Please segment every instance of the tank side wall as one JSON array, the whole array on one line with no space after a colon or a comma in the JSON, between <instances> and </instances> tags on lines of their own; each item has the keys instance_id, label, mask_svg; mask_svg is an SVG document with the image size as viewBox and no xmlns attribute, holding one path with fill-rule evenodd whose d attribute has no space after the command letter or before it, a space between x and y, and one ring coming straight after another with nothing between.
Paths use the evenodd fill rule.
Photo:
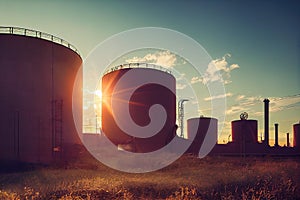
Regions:
<instances>
[{"instance_id":1,"label":"tank side wall","mask_svg":"<svg viewBox=\"0 0 300 200\"><path fill-rule=\"evenodd\" d=\"M32 162L42 162L47 163L53 161L52 148L52 124L53 120L52 115L52 100L61 96L65 103L65 108L63 120L63 127L67 129L62 132L70 133L74 128L71 106L72 90L71 85L75 76L74 74L81 64L81 58L74 52L65 47L40 39L23 36L0 34L0 66L1 70L0 77L0 91L1 99L0 108L1 114L0 121L1 125L0 132L0 137L5 139L0 140L0 159L8 160L9 159ZM51 93L57 90L57 95Z\"/></svg>"},{"instance_id":2,"label":"tank side wall","mask_svg":"<svg viewBox=\"0 0 300 200\"><path fill-rule=\"evenodd\" d=\"M192 142L192 143L187 151L189 153L198 154L201 147L203 143L205 137L209 134L209 140L212 140L217 142L217 133L218 135L217 128L217 119L211 118L192 118L194 119L189 119L187 122L188 136L191 141L193 137L194 138Z\"/></svg>"},{"instance_id":3,"label":"tank side wall","mask_svg":"<svg viewBox=\"0 0 300 200\"><path fill-rule=\"evenodd\" d=\"M236 143L240 143L244 141L247 143L257 143L257 121L255 120L239 120L235 121L232 121L232 141Z\"/></svg>"},{"instance_id":4,"label":"tank side wall","mask_svg":"<svg viewBox=\"0 0 300 200\"><path fill-rule=\"evenodd\" d=\"M163 128L154 136L147 138L136 138L127 134L120 129L116 123L112 114L111 102L112 94L117 82L124 74L130 70L138 71L143 73L146 78L149 70L154 70L152 69L146 69L138 68L136 69L124 69L115 71L105 75L102 79L102 91L103 95L102 112L102 130L111 141L116 144L132 144L132 151L139 152L150 152L159 149L168 143L175 136L174 132L176 117L176 96L168 89L157 84L148 84L140 87L134 92L130 99L131 103L130 105L126 104L120 98L120 106L129 106L129 109L132 120L139 126L144 126L150 123L149 112L150 107L155 104L159 104L163 106L167 113L167 120ZM169 80L169 85L175 92L175 79L172 75L156 70L154 72L158 76L162 76L164 79ZM122 92L127 92L125 91L118 91L115 93Z\"/></svg>"}]
</instances>

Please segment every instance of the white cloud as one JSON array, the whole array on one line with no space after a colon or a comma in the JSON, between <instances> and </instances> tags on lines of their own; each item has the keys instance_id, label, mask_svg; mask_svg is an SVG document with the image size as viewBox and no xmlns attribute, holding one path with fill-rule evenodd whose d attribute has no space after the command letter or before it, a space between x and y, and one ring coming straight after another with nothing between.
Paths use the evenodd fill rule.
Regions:
<instances>
[{"instance_id":1,"label":"white cloud","mask_svg":"<svg viewBox=\"0 0 300 200\"><path fill-rule=\"evenodd\" d=\"M233 106L232 106L228 109L226 111L226 115L229 115L241 113L246 111L250 109L240 105L235 105Z\"/></svg>"},{"instance_id":2,"label":"white cloud","mask_svg":"<svg viewBox=\"0 0 300 200\"><path fill-rule=\"evenodd\" d=\"M297 95L285 97L271 97L269 98L270 102L270 112L275 112L283 110L291 109L300 108L300 94L297 94Z\"/></svg>"},{"instance_id":3,"label":"white cloud","mask_svg":"<svg viewBox=\"0 0 300 200\"><path fill-rule=\"evenodd\" d=\"M254 96L238 95L235 99L238 103L228 108L226 112L227 115L237 114L241 112L247 111L251 112L250 114L254 116L262 116L263 114L263 98L260 96ZM277 112L290 109L300 109L300 94L295 95L286 97L271 97L269 98L270 102L270 112Z\"/></svg>"},{"instance_id":4,"label":"white cloud","mask_svg":"<svg viewBox=\"0 0 300 200\"><path fill-rule=\"evenodd\" d=\"M228 93L224 94L215 96L211 96L203 99L206 101L210 101L215 99L219 99L229 97L233 95L232 93Z\"/></svg>"},{"instance_id":5,"label":"white cloud","mask_svg":"<svg viewBox=\"0 0 300 200\"><path fill-rule=\"evenodd\" d=\"M148 54L143 57L134 57L126 60L127 63L139 63L137 62L145 63L149 63L154 64L165 67L169 68L174 67L175 64L177 59L175 54L173 54L169 51L159 51L157 52L152 54L150 53Z\"/></svg>"},{"instance_id":6,"label":"white cloud","mask_svg":"<svg viewBox=\"0 0 300 200\"><path fill-rule=\"evenodd\" d=\"M235 70L233 69L238 69L239 67L239 65L237 64L233 64L231 65L230 66L230 71Z\"/></svg>"},{"instance_id":7,"label":"white cloud","mask_svg":"<svg viewBox=\"0 0 300 200\"><path fill-rule=\"evenodd\" d=\"M231 71L240 68L238 64L232 64L230 65L226 60L232 56L229 54L225 54L222 58L218 58L214 60L211 61L208 66L206 71L202 77L194 77L191 79L191 83L193 84L199 82L200 82L206 85L207 84L211 82L219 81L225 83L223 84L228 84L232 82L230 79L231 77Z\"/></svg>"},{"instance_id":8,"label":"white cloud","mask_svg":"<svg viewBox=\"0 0 300 200\"><path fill-rule=\"evenodd\" d=\"M181 81L187 79L185 77L185 73L181 73L176 77L176 81Z\"/></svg>"},{"instance_id":9,"label":"white cloud","mask_svg":"<svg viewBox=\"0 0 300 200\"><path fill-rule=\"evenodd\" d=\"M255 110L256 106L260 104L262 105L263 98L259 96L252 96L240 95L236 95L238 96L234 97L237 104L233 105L226 110L226 115L234 115L238 116L240 113L244 112L248 112L250 115L257 116L256 114L258 114L258 109L257 111Z\"/></svg>"},{"instance_id":10,"label":"white cloud","mask_svg":"<svg viewBox=\"0 0 300 200\"><path fill-rule=\"evenodd\" d=\"M241 100L245 98L245 95L238 95L236 99L237 101Z\"/></svg>"},{"instance_id":11,"label":"white cloud","mask_svg":"<svg viewBox=\"0 0 300 200\"><path fill-rule=\"evenodd\" d=\"M256 111L258 112L254 112L253 115L254 116L262 116L263 115L263 111Z\"/></svg>"},{"instance_id":12,"label":"white cloud","mask_svg":"<svg viewBox=\"0 0 300 200\"><path fill-rule=\"evenodd\" d=\"M202 82L202 79L198 77L192 77L191 81L191 85L192 84L199 82Z\"/></svg>"},{"instance_id":13,"label":"white cloud","mask_svg":"<svg viewBox=\"0 0 300 200\"><path fill-rule=\"evenodd\" d=\"M177 89L181 90L186 88L188 86L184 84L177 83L176 85L176 89Z\"/></svg>"}]
</instances>

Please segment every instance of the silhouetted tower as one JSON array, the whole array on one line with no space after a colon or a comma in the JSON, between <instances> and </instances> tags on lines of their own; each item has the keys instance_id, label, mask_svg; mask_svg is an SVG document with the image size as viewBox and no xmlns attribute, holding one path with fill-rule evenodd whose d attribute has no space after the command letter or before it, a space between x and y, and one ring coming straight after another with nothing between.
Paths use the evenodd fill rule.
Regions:
<instances>
[{"instance_id":1,"label":"silhouetted tower","mask_svg":"<svg viewBox=\"0 0 300 200\"><path fill-rule=\"evenodd\" d=\"M274 146L279 146L278 143L278 123L273 124L275 125L275 142Z\"/></svg>"},{"instance_id":2,"label":"silhouetted tower","mask_svg":"<svg viewBox=\"0 0 300 200\"><path fill-rule=\"evenodd\" d=\"M180 131L180 137L184 137L184 102L189 101L188 99L182 99L178 101L178 120Z\"/></svg>"},{"instance_id":3,"label":"silhouetted tower","mask_svg":"<svg viewBox=\"0 0 300 200\"><path fill-rule=\"evenodd\" d=\"M264 144L268 146L269 146L269 101L270 103L269 99L264 99L264 125L265 131Z\"/></svg>"},{"instance_id":4,"label":"silhouetted tower","mask_svg":"<svg viewBox=\"0 0 300 200\"><path fill-rule=\"evenodd\" d=\"M289 137L289 133L285 133L287 134L287 147L290 147Z\"/></svg>"}]
</instances>

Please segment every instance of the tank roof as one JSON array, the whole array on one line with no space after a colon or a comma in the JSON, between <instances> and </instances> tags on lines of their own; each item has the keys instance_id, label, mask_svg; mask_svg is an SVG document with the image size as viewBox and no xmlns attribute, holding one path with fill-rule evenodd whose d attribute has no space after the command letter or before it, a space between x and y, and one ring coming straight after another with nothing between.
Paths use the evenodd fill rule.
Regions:
<instances>
[{"instance_id":1,"label":"tank roof","mask_svg":"<svg viewBox=\"0 0 300 200\"><path fill-rule=\"evenodd\" d=\"M18 27L10 27L0 26L0 34L8 34L25 36L37 38L47 40L64 46L72 50L78 54L79 56L80 54L78 50L75 46L64 40L58 37L54 36L50 34L39 31L29 29Z\"/></svg>"},{"instance_id":2,"label":"tank roof","mask_svg":"<svg viewBox=\"0 0 300 200\"><path fill-rule=\"evenodd\" d=\"M253 119L242 120L241 119L237 120L230 121L232 122L242 122L249 123L255 121L257 122L257 120Z\"/></svg>"},{"instance_id":3,"label":"tank roof","mask_svg":"<svg viewBox=\"0 0 300 200\"><path fill-rule=\"evenodd\" d=\"M147 63L125 63L127 64L122 64L117 66L111 67L105 71L103 75L105 75L114 71L116 71L122 69L131 69L135 68L152 69L158 70L164 72L165 72L172 75L172 74L171 70L169 70L161 66L153 64Z\"/></svg>"},{"instance_id":4,"label":"tank roof","mask_svg":"<svg viewBox=\"0 0 300 200\"><path fill-rule=\"evenodd\" d=\"M204 119L215 120L219 120L217 118L209 117L201 116L199 117L189 118L188 121L191 120L199 120L203 119L204 121Z\"/></svg>"}]
</instances>

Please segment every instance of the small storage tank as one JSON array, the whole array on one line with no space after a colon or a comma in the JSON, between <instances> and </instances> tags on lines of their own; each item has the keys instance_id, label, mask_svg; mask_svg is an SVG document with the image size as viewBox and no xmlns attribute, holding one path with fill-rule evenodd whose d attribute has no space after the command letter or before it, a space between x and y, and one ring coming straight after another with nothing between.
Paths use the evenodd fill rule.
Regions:
<instances>
[{"instance_id":1,"label":"small storage tank","mask_svg":"<svg viewBox=\"0 0 300 200\"><path fill-rule=\"evenodd\" d=\"M0 114L0 160L5 161L15 161L30 162L49 163L55 160L68 159L67 149L71 150L71 145L80 143L73 119L72 110L72 100L73 86L77 73L83 61L74 47L65 41L48 34L37 31L20 28L8 27L0 27ZM82 99L81 93L79 91L77 98Z\"/></svg>"},{"instance_id":2,"label":"small storage tank","mask_svg":"<svg viewBox=\"0 0 300 200\"><path fill-rule=\"evenodd\" d=\"M231 122L232 130L232 141L235 143L258 143L257 135L258 137L257 128L257 120L249 120L243 119L241 120L236 120Z\"/></svg>"},{"instance_id":3,"label":"small storage tank","mask_svg":"<svg viewBox=\"0 0 300 200\"><path fill-rule=\"evenodd\" d=\"M298 124L294 124L293 127L293 147L297 148L300 153L300 121Z\"/></svg>"},{"instance_id":4,"label":"small storage tank","mask_svg":"<svg viewBox=\"0 0 300 200\"><path fill-rule=\"evenodd\" d=\"M192 143L187 152L188 153L198 154L199 151L201 147L206 136L208 135L208 139L211 141L217 142L218 132L218 120L214 118L205 117L201 117L199 118L192 118L187 120L187 124L188 140L193 140Z\"/></svg>"},{"instance_id":5,"label":"small storage tank","mask_svg":"<svg viewBox=\"0 0 300 200\"><path fill-rule=\"evenodd\" d=\"M168 143L176 134L176 128L175 124L176 116L176 81L173 75L158 66L147 64L136 63L128 65L127 64L116 67L105 74L102 78L102 130L107 137L116 145L126 147L126 150L134 152L149 152L160 149ZM161 105L165 111L166 115L166 120L164 123L157 133L151 136L144 135L145 132L143 128L150 126L153 121L158 120L158 124L163 116L151 116L150 111L152 106L156 106ZM128 130L135 127L138 131L138 135L133 135ZM128 116L120 111L128 108ZM126 127L120 127L117 120L120 120ZM130 74L132 78L125 79ZM130 97L129 100L125 98L126 96Z\"/></svg>"}]
</instances>

